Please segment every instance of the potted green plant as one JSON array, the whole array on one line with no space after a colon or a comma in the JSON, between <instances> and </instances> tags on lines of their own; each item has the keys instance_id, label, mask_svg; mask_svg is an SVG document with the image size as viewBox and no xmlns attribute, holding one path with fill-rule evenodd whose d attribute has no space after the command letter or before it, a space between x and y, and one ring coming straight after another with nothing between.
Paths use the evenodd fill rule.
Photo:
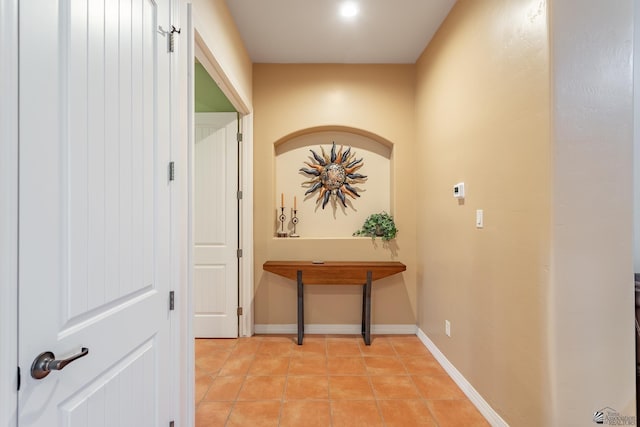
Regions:
<instances>
[{"instance_id":1,"label":"potted green plant","mask_svg":"<svg viewBox=\"0 0 640 427\"><path fill-rule=\"evenodd\" d=\"M379 237L384 241L388 241L396 237L398 230L396 227L393 217L389 214L384 212L369 215L365 220L361 228L353 233L353 236L368 236L373 238Z\"/></svg>"}]
</instances>

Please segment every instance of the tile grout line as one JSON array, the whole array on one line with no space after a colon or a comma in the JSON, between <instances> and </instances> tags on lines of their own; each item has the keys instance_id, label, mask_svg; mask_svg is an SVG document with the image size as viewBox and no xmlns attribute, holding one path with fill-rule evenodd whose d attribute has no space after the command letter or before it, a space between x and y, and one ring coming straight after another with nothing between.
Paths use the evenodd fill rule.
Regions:
<instances>
[{"instance_id":1,"label":"tile grout line","mask_svg":"<svg viewBox=\"0 0 640 427\"><path fill-rule=\"evenodd\" d=\"M243 387L246 379L246 375L245 375L240 386L230 407L224 424L225 426L229 423L233 410L235 407L239 394ZM235 349L237 345L237 340L233 348ZM222 368L222 366L218 372L219 374ZM259 347L260 343L258 346Z\"/></svg>"},{"instance_id":2,"label":"tile grout line","mask_svg":"<svg viewBox=\"0 0 640 427\"><path fill-rule=\"evenodd\" d=\"M244 373L242 383L235 396L235 398L232 403L226 418L225 422L225 426L230 422L231 416L237 404L240 393L246 382L249 372L251 365L252 365L256 355L258 352L263 342L260 341L255 351L251 356L251 362L247 368L246 372ZM236 341L236 345L234 348L238 345Z\"/></svg>"},{"instance_id":3,"label":"tile grout line","mask_svg":"<svg viewBox=\"0 0 640 427\"><path fill-rule=\"evenodd\" d=\"M459 399L452 398L444 399L427 399L416 385L415 378L422 376L432 377L441 376L434 373L423 372L421 366L416 365L410 370L407 364L411 359L419 357L423 354L417 354L411 345L404 347L405 341L401 341L395 344L390 340L386 340L394 354L390 359L397 361L402 368L403 373L383 373L368 370L367 357L376 357L391 356L384 348L369 352L365 354L358 340L358 355L357 359L364 368L364 372L371 390L380 421L385 427L388 423L384 416L381 403L385 399L377 394L374 387L373 376L386 375L393 377L410 377L411 384L415 388L418 395L416 400L424 405L434 425L439 426L440 424L433 411L430 404L433 401L445 400L450 401L467 401L463 398ZM294 360L301 361L324 353L324 376L327 382L327 395L329 406L329 425L333 426L335 422L334 418L333 405L341 400L332 398L330 382L331 376L329 369L329 338L325 336L322 341L324 345L323 353L295 353L290 344L287 362L287 368L281 396L279 400L280 404L277 421L279 427L284 421L284 405L287 401L286 397L290 384L290 376L294 376L291 371ZM221 377L222 369L226 363L233 359L233 352L237 350L239 341L235 341L230 347L223 345L205 349L214 352L225 352L226 356L218 369L205 374L212 380L202 395L203 396L196 404L196 410L202 407L215 382ZM250 363L243 375L239 388L230 404L224 425L229 425L241 391L246 384L250 369L259 353L263 343L261 339L252 352L241 356L250 356ZM264 357L283 357L282 353L270 353ZM313 401L325 399L308 399L294 399L294 401ZM333 358L354 357L356 355L342 355ZM403 398L397 400L402 401L414 400L414 398ZM309 376L303 369L298 375ZM348 375L355 375L344 372L335 376ZM445 372L443 376L451 378ZM403 351L398 351L397 344ZM288 342L293 343L295 338ZM352 339L345 342L353 342ZM268 376L280 376L274 374Z\"/></svg>"},{"instance_id":4,"label":"tile grout line","mask_svg":"<svg viewBox=\"0 0 640 427\"><path fill-rule=\"evenodd\" d=\"M331 390L329 366L329 356L328 341L326 335L324 337L325 358L327 381L327 392L329 408L329 414L330 426L333 427L334 421L333 412L333 408L331 394Z\"/></svg>"},{"instance_id":5,"label":"tile grout line","mask_svg":"<svg viewBox=\"0 0 640 427\"><path fill-rule=\"evenodd\" d=\"M375 390L373 386L373 382L371 378L373 376L367 371L367 376L374 400L377 410L379 416L382 422L383 426L387 426L383 416L378 399L378 397ZM365 364L365 369L367 368L365 360L361 361ZM364 359L364 356L361 357Z\"/></svg>"}]
</instances>

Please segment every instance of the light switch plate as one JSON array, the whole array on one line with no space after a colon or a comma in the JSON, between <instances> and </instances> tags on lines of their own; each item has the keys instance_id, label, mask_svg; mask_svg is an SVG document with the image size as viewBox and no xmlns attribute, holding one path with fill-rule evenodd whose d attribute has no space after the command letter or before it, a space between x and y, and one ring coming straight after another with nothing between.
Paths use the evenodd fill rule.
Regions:
<instances>
[{"instance_id":1,"label":"light switch plate","mask_svg":"<svg viewBox=\"0 0 640 427\"><path fill-rule=\"evenodd\" d=\"M483 214L483 210L479 209L477 210L476 211L476 228L483 228L484 224Z\"/></svg>"}]
</instances>

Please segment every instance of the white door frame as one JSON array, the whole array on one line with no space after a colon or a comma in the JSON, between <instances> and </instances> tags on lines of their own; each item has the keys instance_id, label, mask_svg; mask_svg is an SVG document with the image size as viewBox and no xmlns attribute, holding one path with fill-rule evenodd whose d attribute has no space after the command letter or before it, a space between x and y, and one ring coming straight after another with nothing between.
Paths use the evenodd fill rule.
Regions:
<instances>
[{"instance_id":1,"label":"white door frame","mask_svg":"<svg viewBox=\"0 0 640 427\"><path fill-rule=\"evenodd\" d=\"M182 30L176 42L176 53L172 67L172 73L177 81L173 86L173 98L174 141L185 141L187 146L174 144L173 159L176 163L176 187L179 191L174 204L174 223L178 228L174 234L173 283L178 295L176 306L179 319L173 330L173 344L182 350L173 373L180 394L175 403L180 424L189 427L194 426L195 402L194 388L195 378L195 356L193 326L194 305L193 296L193 205L194 133L194 86L193 71L197 48L203 57L199 60L241 116L241 128L243 132L243 142L240 148L241 158L241 177L240 188L243 193L243 201L240 207L240 243L244 255L239 260L240 286L239 295L243 310L239 325L239 336L251 336L254 330L253 311L253 142L253 115L204 41L197 34L193 18L193 6L190 0L180 0L175 3L174 21L179 22ZM196 36L200 41L196 49Z\"/></svg>"},{"instance_id":2,"label":"white door frame","mask_svg":"<svg viewBox=\"0 0 640 427\"><path fill-rule=\"evenodd\" d=\"M195 27L192 40L196 57L240 115L239 119L242 132L242 141L240 145L240 191L242 191L242 198L239 211L240 245L243 255L238 261L240 269L240 303L243 310L238 329L238 336L247 337L253 335L253 116L241 101L237 91L232 87L228 78L221 77L224 73L213 59L213 55L202 38L198 34ZM193 185L191 180L189 187L189 200L190 216L193 212ZM189 154L189 176L193 178L193 156ZM192 134L189 140L189 150L192 150L195 141ZM192 116L195 111L189 111ZM189 66L193 67L193 60ZM193 118L189 121L193 124ZM189 73L191 77L194 73Z\"/></svg>"},{"instance_id":3,"label":"white door frame","mask_svg":"<svg viewBox=\"0 0 640 427\"><path fill-rule=\"evenodd\" d=\"M253 241L253 113L249 113L240 117L243 140L240 150L241 163L240 168L240 184L243 197L239 212L240 230L239 242L243 251L243 256L240 260L239 269L240 280L239 299L243 309L243 314L240 318L239 335L243 337L253 336L254 332L254 272Z\"/></svg>"},{"instance_id":4,"label":"white door frame","mask_svg":"<svg viewBox=\"0 0 640 427\"><path fill-rule=\"evenodd\" d=\"M193 43L193 56L189 57L189 66L193 68L193 57L197 58L235 108L240 114L240 120L243 139L239 149L240 163L240 189L243 195L239 210L240 246L243 251L243 255L239 260L240 272L240 282L239 293L243 314L240 318L239 331L239 336L251 336L253 332L253 192L253 169L252 128L253 116L220 66L195 27L191 28L189 41ZM189 154L189 172L192 177L193 165L193 156ZM190 118L188 122L193 123L193 107L189 111ZM194 142L192 134L189 140L189 151L193 146ZM190 200L192 200L192 179L189 188ZM190 202L190 217L193 211L193 206ZM190 78L194 73L189 73Z\"/></svg>"},{"instance_id":5,"label":"white door frame","mask_svg":"<svg viewBox=\"0 0 640 427\"><path fill-rule=\"evenodd\" d=\"M18 237L18 114L18 0L0 0L0 81L0 142L0 195L0 270L0 315L0 426L13 426L17 424L17 379L18 315L17 311L18 303L18 261L17 257Z\"/></svg>"}]
</instances>

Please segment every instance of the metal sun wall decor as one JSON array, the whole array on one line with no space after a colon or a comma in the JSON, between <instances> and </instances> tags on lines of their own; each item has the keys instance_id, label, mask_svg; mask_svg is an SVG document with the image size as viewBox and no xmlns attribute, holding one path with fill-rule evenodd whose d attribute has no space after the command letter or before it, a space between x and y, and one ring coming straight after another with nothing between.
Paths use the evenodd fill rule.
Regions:
<instances>
[{"instance_id":1,"label":"metal sun wall decor","mask_svg":"<svg viewBox=\"0 0 640 427\"><path fill-rule=\"evenodd\" d=\"M336 154L336 145L334 141L329 155L326 154L323 147L321 145L321 156L312 150L310 150L313 156L312 163L304 162L311 169L305 168L298 169L302 172L315 177L309 181L307 181L302 185L312 185L305 193L305 195L311 194L319 190L319 195L315 202L318 203L322 200L322 208L324 209L332 194L338 197L344 207L347 207L345 195L347 195L354 199L360 196L356 190L351 184L361 183L368 177L354 172L363 166L362 159L355 159L355 152L351 153L351 147L348 147L343 153L343 145Z\"/></svg>"}]
</instances>

